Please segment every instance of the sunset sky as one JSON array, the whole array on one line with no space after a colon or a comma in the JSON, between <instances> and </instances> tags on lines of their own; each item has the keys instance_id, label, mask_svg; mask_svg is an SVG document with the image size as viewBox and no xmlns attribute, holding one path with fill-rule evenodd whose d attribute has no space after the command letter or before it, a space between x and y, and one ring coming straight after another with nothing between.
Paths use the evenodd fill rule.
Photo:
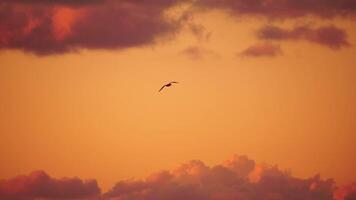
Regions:
<instances>
[{"instance_id":1,"label":"sunset sky","mask_svg":"<svg viewBox=\"0 0 356 200\"><path fill-rule=\"evenodd\" d=\"M0 0L0 180L6 180L41 169L55 178L68 177L77 177L96 180L102 192L108 191L121 180L144 178L157 171L174 169L190 160L199 160L210 166L218 165L235 154L246 155L257 163L275 165L281 170L290 170L293 176L303 179L320 174L322 179L332 178L337 185L346 185L356 181L356 57L356 1L352 0L108 0L41 0ZM178 84L158 92L161 86L170 81L178 81ZM0 181L0 197L2 189Z\"/></svg>"}]
</instances>

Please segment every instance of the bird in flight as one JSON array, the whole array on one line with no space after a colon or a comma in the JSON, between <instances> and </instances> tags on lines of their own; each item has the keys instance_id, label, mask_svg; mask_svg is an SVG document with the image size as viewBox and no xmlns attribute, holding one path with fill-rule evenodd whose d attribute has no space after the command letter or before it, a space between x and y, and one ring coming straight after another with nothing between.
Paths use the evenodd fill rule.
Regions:
<instances>
[{"instance_id":1,"label":"bird in flight","mask_svg":"<svg viewBox=\"0 0 356 200\"><path fill-rule=\"evenodd\" d=\"M165 87L169 87L173 85L173 84L177 84L179 82L173 81L164 85L160 88L159 92L161 92L161 89L162 91Z\"/></svg>"}]
</instances>

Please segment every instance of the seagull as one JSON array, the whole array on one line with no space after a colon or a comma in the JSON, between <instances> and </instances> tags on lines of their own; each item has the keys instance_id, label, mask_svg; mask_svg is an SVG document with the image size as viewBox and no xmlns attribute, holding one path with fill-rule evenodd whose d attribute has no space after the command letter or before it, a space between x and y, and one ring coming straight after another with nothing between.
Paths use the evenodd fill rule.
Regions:
<instances>
[{"instance_id":1,"label":"seagull","mask_svg":"<svg viewBox=\"0 0 356 200\"><path fill-rule=\"evenodd\" d=\"M173 81L169 83L164 85L160 88L159 92L165 88L165 87L169 87L173 85L171 84L176 84L179 82Z\"/></svg>"}]
</instances>

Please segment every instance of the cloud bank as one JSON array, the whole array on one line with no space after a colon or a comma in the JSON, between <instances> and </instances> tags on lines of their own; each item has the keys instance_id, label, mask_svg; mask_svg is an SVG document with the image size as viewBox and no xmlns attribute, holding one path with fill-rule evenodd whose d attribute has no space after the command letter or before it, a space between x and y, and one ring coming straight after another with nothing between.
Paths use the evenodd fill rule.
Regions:
<instances>
[{"instance_id":1,"label":"cloud bank","mask_svg":"<svg viewBox=\"0 0 356 200\"><path fill-rule=\"evenodd\" d=\"M44 199L50 200L57 199L133 200L234 200L238 199L243 200L331 200L353 200L356 196L356 185L353 184L337 188L332 179L323 180L317 175L313 177L305 179L299 178L292 176L290 172L281 170L274 166L269 166L265 164L257 164L252 160L245 156L239 156L235 155L222 164L210 167L198 160L194 160L184 164L177 168L170 171L166 170L154 173L142 180L121 180L112 188L107 192L100 194L100 191L95 180L87 181L83 181L77 178L55 179L50 177L43 171L34 172L27 176L20 176L12 179L0 181L0 199L8 200L13 199L25 200Z\"/></svg>"},{"instance_id":2,"label":"cloud bank","mask_svg":"<svg viewBox=\"0 0 356 200\"><path fill-rule=\"evenodd\" d=\"M0 180L0 199L5 200L31 200L40 198L45 199L75 199L82 198L99 197L100 193L100 190L95 180L91 180L83 181L77 178L70 178L56 179L52 178L43 171L36 171L26 176L19 176L12 179L6 180Z\"/></svg>"},{"instance_id":3,"label":"cloud bank","mask_svg":"<svg viewBox=\"0 0 356 200\"><path fill-rule=\"evenodd\" d=\"M354 18L356 11L356 1L352 0L251 0L127 0L57 0L1 0L0 5L0 49L15 49L40 55L60 54L78 51L82 49L122 49L152 44L156 42L157 38L173 35L185 25L189 25L187 15L204 10L219 9L230 13L236 17L244 15L251 16L257 16L270 19L294 19L298 17L311 16L323 19L336 17L345 18ZM290 36L303 27L298 27L297 30L279 30L290 38L302 38L308 41L321 44L336 49L348 45L345 31L333 26L318 29L304 28L304 32L297 36ZM167 18L166 13L169 9L183 3L191 4L191 9L176 19ZM197 35L201 34L201 28L197 25L192 29Z\"/></svg>"}]
</instances>

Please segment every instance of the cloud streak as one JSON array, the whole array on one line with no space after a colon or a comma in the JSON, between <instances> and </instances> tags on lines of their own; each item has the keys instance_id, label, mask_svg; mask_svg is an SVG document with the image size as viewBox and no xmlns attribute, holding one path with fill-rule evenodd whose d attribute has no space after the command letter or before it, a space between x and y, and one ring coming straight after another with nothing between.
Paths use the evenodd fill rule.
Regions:
<instances>
[{"instance_id":1,"label":"cloud streak","mask_svg":"<svg viewBox=\"0 0 356 200\"><path fill-rule=\"evenodd\" d=\"M277 45L269 43L265 43L263 44L259 44L253 45L249 47L242 52L241 51L240 56L247 57L274 57L282 54L282 51L279 45Z\"/></svg>"},{"instance_id":2,"label":"cloud streak","mask_svg":"<svg viewBox=\"0 0 356 200\"><path fill-rule=\"evenodd\" d=\"M219 58L220 57L219 54L211 50L203 48L204 47L195 46L191 46L184 49L180 52L180 54L185 56L190 59L194 60L198 60L203 59L207 57Z\"/></svg>"},{"instance_id":3,"label":"cloud streak","mask_svg":"<svg viewBox=\"0 0 356 200\"><path fill-rule=\"evenodd\" d=\"M272 19L281 19L302 17L311 15L323 18L330 18L338 16L341 17L354 16L356 12L356 2L353 0L312 0L314 1L306 0L251 0L247 1L243 0L197 0L197 5L198 5L204 8L215 8L227 10L231 13L235 15L246 15L261 16L266 17Z\"/></svg>"},{"instance_id":4,"label":"cloud streak","mask_svg":"<svg viewBox=\"0 0 356 200\"><path fill-rule=\"evenodd\" d=\"M344 30L336 27L332 25L328 26L324 26L314 29L308 26L298 26L291 29L285 29L275 26L271 25L267 25L258 30L257 35L258 39L265 40L285 41L286 40L304 40L331 48L337 50L351 45L348 41L347 34Z\"/></svg>"}]
</instances>

